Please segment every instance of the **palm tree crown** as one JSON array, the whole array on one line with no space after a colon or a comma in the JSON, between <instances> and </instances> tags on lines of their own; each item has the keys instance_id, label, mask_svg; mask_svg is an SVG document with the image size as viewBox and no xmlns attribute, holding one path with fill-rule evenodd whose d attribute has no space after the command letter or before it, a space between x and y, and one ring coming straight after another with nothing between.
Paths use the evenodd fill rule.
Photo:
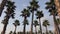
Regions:
<instances>
[{"instance_id":1,"label":"palm tree crown","mask_svg":"<svg viewBox=\"0 0 60 34\"><path fill-rule=\"evenodd\" d=\"M36 15L37 17L37 19L43 17L44 16L42 12L43 11L37 11Z\"/></svg>"},{"instance_id":2,"label":"palm tree crown","mask_svg":"<svg viewBox=\"0 0 60 34\"><path fill-rule=\"evenodd\" d=\"M7 11L5 11L6 15L5 17L11 18L10 17L14 18L14 13L15 15L14 11L16 7L14 4L14 2L8 1L6 5L7 9Z\"/></svg>"},{"instance_id":3,"label":"palm tree crown","mask_svg":"<svg viewBox=\"0 0 60 34\"><path fill-rule=\"evenodd\" d=\"M57 13L57 10L55 5L54 0L50 0L50 2L46 2L46 6L47 4L46 9L49 9L50 15L53 15L53 13L56 17Z\"/></svg>"},{"instance_id":4,"label":"palm tree crown","mask_svg":"<svg viewBox=\"0 0 60 34\"><path fill-rule=\"evenodd\" d=\"M34 0L33 0L30 2L30 6L28 6L28 8L31 12L37 10L38 7L39 9L38 1Z\"/></svg>"},{"instance_id":5,"label":"palm tree crown","mask_svg":"<svg viewBox=\"0 0 60 34\"><path fill-rule=\"evenodd\" d=\"M43 22L43 26L47 27L47 24L49 26L51 24L49 24L48 20L46 20Z\"/></svg>"},{"instance_id":6,"label":"palm tree crown","mask_svg":"<svg viewBox=\"0 0 60 34\"><path fill-rule=\"evenodd\" d=\"M34 26L37 27L35 26L39 25L37 20L34 20Z\"/></svg>"},{"instance_id":7,"label":"palm tree crown","mask_svg":"<svg viewBox=\"0 0 60 34\"><path fill-rule=\"evenodd\" d=\"M20 13L22 13L21 16L24 17L29 17L30 15L30 14L29 10L25 9Z\"/></svg>"},{"instance_id":8,"label":"palm tree crown","mask_svg":"<svg viewBox=\"0 0 60 34\"><path fill-rule=\"evenodd\" d=\"M19 20L15 20L15 22L14 24L13 22L14 26L19 26L20 25Z\"/></svg>"}]
</instances>

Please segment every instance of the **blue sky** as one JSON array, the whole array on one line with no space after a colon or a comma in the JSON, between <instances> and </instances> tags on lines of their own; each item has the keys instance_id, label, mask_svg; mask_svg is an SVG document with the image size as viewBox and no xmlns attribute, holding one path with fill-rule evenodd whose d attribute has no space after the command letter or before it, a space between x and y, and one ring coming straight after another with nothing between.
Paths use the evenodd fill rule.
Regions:
<instances>
[{"instance_id":1,"label":"blue sky","mask_svg":"<svg viewBox=\"0 0 60 34\"><path fill-rule=\"evenodd\" d=\"M25 7L26 9L28 5L29 7L29 2L32 0L13 0L15 3L16 7L15 14L16 12L15 19L10 18L9 23L7 27L6 33L7 32L6 34L7 34L11 31L15 32L14 31L14 25L11 23L14 23L14 20L17 19L20 21L21 25L17 27L17 33L19 31L23 31L23 24L22 26L23 23L22 22L24 18L20 16L21 12ZM50 29L48 30L53 30L54 26L53 28L53 20L52 16L49 16L48 10L45 9L45 5L46 7L45 2L50 1L48 0L36 0L40 2L38 3L40 7L39 11L40 10L42 10L44 14L44 17L41 18L41 23L44 22L42 21L46 19L49 20L50 24L51 24L48 28ZM1 32L3 28L3 24L1 22L4 18L5 14L4 11L2 15L0 18L0 33ZM30 31L31 18L31 15L28 19L30 24L27 26L26 25L26 30L29 31ZM43 31L45 31L45 29L42 25ZM4 9L5 12L6 9ZM33 18L36 19L36 17ZM0 0L0 1L1 1L2 0ZM52 27L51 28L51 26L52 26ZM33 29L33 31L34 31L34 30Z\"/></svg>"}]
</instances>

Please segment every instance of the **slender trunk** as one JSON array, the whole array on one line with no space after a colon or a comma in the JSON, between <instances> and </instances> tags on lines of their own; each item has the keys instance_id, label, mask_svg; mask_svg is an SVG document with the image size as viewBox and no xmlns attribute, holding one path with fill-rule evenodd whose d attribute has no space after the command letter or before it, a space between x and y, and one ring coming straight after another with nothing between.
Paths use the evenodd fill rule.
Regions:
<instances>
[{"instance_id":1,"label":"slender trunk","mask_svg":"<svg viewBox=\"0 0 60 34\"><path fill-rule=\"evenodd\" d=\"M5 34L6 29L8 24L9 18L7 15L5 22L7 23L5 24L4 25L3 30L1 34Z\"/></svg>"},{"instance_id":2,"label":"slender trunk","mask_svg":"<svg viewBox=\"0 0 60 34\"><path fill-rule=\"evenodd\" d=\"M55 16L53 15L54 22L55 30L55 34L59 34L58 31L58 24L57 24Z\"/></svg>"},{"instance_id":3,"label":"slender trunk","mask_svg":"<svg viewBox=\"0 0 60 34\"><path fill-rule=\"evenodd\" d=\"M48 34L47 25L46 27L46 34Z\"/></svg>"},{"instance_id":4,"label":"slender trunk","mask_svg":"<svg viewBox=\"0 0 60 34\"><path fill-rule=\"evenodd\" d=\"M15 26L15 29L14 34L16 34L16 30L17 26Z\"/></svg>"},{"instance_id":5,"label":"slender trunk","mask_svg":"<svg viewBox=\"0 0 60 34\"><path fill-rule=\"evenodd\" d=\"M24 31L23 29L24 34L27 34L25 33L26 29L25 30L26 25L24 25Z\"/></svg>"},{"instance_id":6,"label":"slender trunk","mask_svg":"<svg viewBox=\"0 0 60 34\"><path fill-rule=\"evenodd\" d=\"M23 33L26 34L25 31L26 31L25 27L26 29L26 24L24 22L24 26ZM24 20L25 21L27 17L25 15Z\"/></svg>"},{"instance_id":7,"label":"slender trunk","mask_svg":"<svg viewBox=\"0 0 60 34\"><path fill-rule=\"evenodd\" d=\"M7 0L2 0L2 2L0 6L0 17L1 15L3 10L5 5L6 5Z\"/></svg>"},{"instance_id":8,"label":"slender trunk","mask_svg":"<svg viewBox=\"0 0 60 34\"><path fill-rule=\"evenodd\" d=\"M30 34L33 34L33 24L34 14L34 10L32 13L32 17L31 26L31 30Z\"/></svg>"},{"instance_id":9,"label":"slender trunk","mask_svg":"<svg viewBox=\"0 0 60 34\"><path fill-rule=\"evenodd\" d=\"M7 25L8 24L5 24L3 30L1 34L5 34L6 29Z\"/></svg>"},{"instance_id":10,"label":"slender trunk","mask_svg":"<svg viewBox=\"0 0 60 34\"><path fill-rule=\"evenodd\" d=\"M35 25L35 34L37 34L37 30Z\"/></svg>"},{"instance_id":11,"label":"slender trunk","mask_svg":"<svg viewBox=\"0 0 60 34\"><path fill-rule=\"evenodd\" d=\"M40 18L39 19L40 28L41 34L42 34L42 30Z\"/></svg>"},{"instance_id":12,"label":"slender trunk","mask_svg":"<svg viewBox=\"0 0 60 34\"><path fill-rule=\"evenodd\" d=\"M16 28L17 28L15 25L15 31L16 33Z\"/></svg>"}]
</instances>

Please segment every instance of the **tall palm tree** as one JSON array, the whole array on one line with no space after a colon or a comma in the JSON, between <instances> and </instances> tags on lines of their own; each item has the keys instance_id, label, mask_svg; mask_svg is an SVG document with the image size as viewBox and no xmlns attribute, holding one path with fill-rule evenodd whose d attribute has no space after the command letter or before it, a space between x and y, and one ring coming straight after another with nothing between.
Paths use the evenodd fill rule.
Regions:
<instances>
[{"instance_id":1,"label":"tall palm tree","mask_svg":"<svg viewBox=\"0 0 60 34\"><path fill-rule=\"evenodd\" d=\"M60 0L54 0L55 2L55 3L57 10L59 18L60 18Z\"/></svg>"},{"instance_id":2,"label":"tall palm tree","mask_svg":"<svg viewBox=\"0 0 60 34\"><path fill-rule=\"evenodd\" d=\"M43 11L37 11L36 15L37 17L38 20L39 18L39 22L41 34L42 34L42 30L40 18L44 16L42 12Z\"/></svg>"},{"instance_id":3,"label":"tall palm tree","mask_svg":"<svg viewBox=\"0 0 60 34\"><path fill-rule=\"evenodd\" d=\"M2 0L2 3L0 5L0 17L2 13L5 6L7 2L7 0Z\"/></svg>"},{"instance_id":4,"label":"tall palm tree","mask_svg":"<svg viewBox=\"0 0 60 34\"><path fill-rule=\"evenodd\" d=\"M11 17L14 18L14 13L15 15L14 11L16 6L15 7L14 2L8 1L7 2L7 6L6 4L7 10L5 11L6 15L3 21L2 22L4 25L3 29L2 34L5 34L6 28L8 24L8 22Z\"/></svg>"},{"instance_id":5,"label":"tall palm tree","mask_svg":"<svg viewBox=\"0 0 60 34\"><path fill-rule=\"evenodd\" d=\"M28 17L30 16L30 12L26 9L25 9L20 13L22 13L21 16L24 17L23 26L24 24L24 31L23 29L24 34L26 34L25 32L26 28L25 30L27 24L28 25L29 24L27 18Z\"/></svg>"},{"instance_id":6,"label":"tall palm tree","mask_svg":"<svg viewBox=\"0 0 60 34\"><path fill-rule=\"evenodd\" d=\"M51 16L52 14L53 16L54 23L55 29L55 34L58 34L59 30L58 32L58 25L56 19L57 14L57 10L55 5L54 0L50 0L50 2L46 2L46 6L47 4L46 9L49 10Z\"/></svg>"},{"instance_id":7,"label":"tall palm tree","mask_svg":"<svg viewBox=\"0 0 60 34\"><path fill-rule=\"evenodd\" d=\"M35 19L33 24L35 28L35 34L37 34L36 26L38 26L39 25L37 19L36 21Z\"/></svg>"},{"instance_id":8,"label":"tall palm tree","mask_svg":"<svg viewBox=\"0 0 60 34\"><path fill-rule=\"evenodd\" d=\"M46 34L48 34L47 26L49 26L50 25L48 21L49 20L45 20L43 23L43 26L46 27Z\"/></svg>"},{"instance_id":9,"label":"tall palm tree","mask_svg":"<svg viewBox=\"0 0 60 34\"><path fill-rule=\"evenodd\" d=\"M15 20L15 23L12 24L16 27L15 28L14 34L16 34L16 30L17 26L19 26L20 25L19 20Z\"/></svg>"},{"instance_id":10,"label":"tall palm tree","mask_svg":"<svg viewBox=\"0 0 60 34\"><path fill-rule=\"evenodd\" d=\"M31 33L29 34L33 34L33 23L34 15L34 11L35 11L39 8L38 1L34 0L33 0L30 2L30 6L28 6L29 11L31 11L32 15L31 27Z\"/></svg>"}]
</instances>

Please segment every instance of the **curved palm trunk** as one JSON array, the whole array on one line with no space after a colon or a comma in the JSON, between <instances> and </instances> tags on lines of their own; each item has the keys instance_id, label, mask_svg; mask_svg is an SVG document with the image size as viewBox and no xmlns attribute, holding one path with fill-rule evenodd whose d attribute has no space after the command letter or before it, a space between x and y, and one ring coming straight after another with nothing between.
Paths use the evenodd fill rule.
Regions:
<instances>
[{"instance_id":1,"label":"curved palm trunk","mask_svg":"<svg viewBox=\"0 0 60 34\"><path fill-rule=\"evenodd\" d=\"M32 19L31 26L31 30L30 34L33 34L33 23L34 15L34 11L32 11Z\"/></svg>"},{"instance_id":2,"label":"curved palm trunk","mask_svg":"<svg viewBox=\"0 0 60 34\"><path fill-rule=\"evenodd\" d=\"M24 24L24 26L23 33L26 34L25 32L26 30L26 24ZM24 19L24 21L28 18L25 16Z\"/></svg>"},{"instance_id":3,"label":"curved palm trunk","mask_svg":"<svg viewBox=\"0 0 60 34\"><path fill-rule=\"evenodd\" d=\"M42 34L42 30L40 18L39 19L40 28L41 34Z\"/></svg>"},{"instance_id":4,"label":"curved palm trunk","mask_svg":"<svg viewBox=\"0 0 60 34\"><path fill-rule=\"evenodd\" d=\"M15 29L14 34L16 34L16 30L17 26L15 26Z\"/></svg>"},{"instance_id":5,"label":"curved palm trunk","mask_svg":"<svg viewBox=\"0 0 60 34\"><path fill-rule=\"evenodd\" d=\"M53 15L54 22L55 30L55 34L59 34L58 27L58 25L56 21L55 15Z\"/></svg>"},{"instance_id":6,"label":"curved palm trunk","mask_svg":"<svg viewBox=\"0 0 60 34\"><path fill-rule=\"evenodd\" d=\"M35 25L35 34L37 34L37 30Z\"/></svg>"},{"instance_id":7,"label":"curved palm trunk","mask_svg":"<svg viewBox=\"0 0 60 34\"><path fill-rule=\"evenodd\" d=\"M48 34L47 25L46 27L46 34Z\"/></svg>"},{"instance_id":8,"label":"curved palm trunk","mask_svg":"<svg viewBox=\"0 0 60 34\"><path fill-rule=\"evenodd\" d=\"M9 18L10 17L6 17L6 24L4 24L3 30L1 34L5 34L6 29L8 24Z\"/></svg>"},{"instance_id":9,"label":"curved palm trunk","mask_svg":"<svg viewBox=\"0 0 60 34\"><path fill-rule=\"evenodd\" d=\"M3 10L5 5L6 5L7 0L2 0L2 2L0 6L0 17L1 15Z\"/></svg>"}]
</instances>

